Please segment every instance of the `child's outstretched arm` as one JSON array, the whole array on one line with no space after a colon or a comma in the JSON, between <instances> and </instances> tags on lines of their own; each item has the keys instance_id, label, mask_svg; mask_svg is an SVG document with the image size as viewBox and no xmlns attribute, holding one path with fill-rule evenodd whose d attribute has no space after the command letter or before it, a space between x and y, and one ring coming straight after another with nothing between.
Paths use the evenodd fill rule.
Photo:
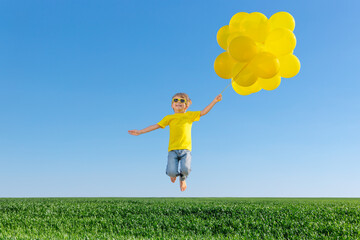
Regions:
<instances>
[{"instance_id":1,"label":"child's outstretched arm","mask_svg":"<svg viewBox=\"0 0 360 240\"><path fill-rule=\"evenodd\" d=\"M203 116L207 114L213 107L216 103L222 100L222 96L220 93L210 104L201 111L200 116Z\"/></svg>"},{"instance_id":2,"label":"child's outstretched arm","mask_svg":"<svg viewBox=\"0 0 360 240\"><path fill-rule=\"evenodd\" d=\"M129 134L137 136L141 134L149 132L157 129L161 127L157 124L153 124L155 125L152 125L141 130L129 130L128 132Z\"/></svg>"}]
</instances>

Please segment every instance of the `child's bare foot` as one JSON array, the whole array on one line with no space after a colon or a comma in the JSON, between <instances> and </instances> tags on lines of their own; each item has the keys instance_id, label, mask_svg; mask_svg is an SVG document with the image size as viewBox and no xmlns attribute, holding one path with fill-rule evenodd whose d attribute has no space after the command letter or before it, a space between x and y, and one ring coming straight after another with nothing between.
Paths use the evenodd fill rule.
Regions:
<instances>
[{"instance_id":1,"label":"child's bare foot","mask_svg":"<svg viewBox=\"0 0 360 240\"><path fill-rule=\"evenodd\" d=\"M175 183L177 177L170 177L172 183Z\"/></svg>"},{"instance_id":2,"label":"child's bare foot","mask_svg":"<svg viewBox=\"0 0 360 240\"><path fill-rule=\"evenodd\" d=\"M181 191L185 191L187 187L186 182L187 181L180 181L180 189Z\"/></svg>"}]
</instances>

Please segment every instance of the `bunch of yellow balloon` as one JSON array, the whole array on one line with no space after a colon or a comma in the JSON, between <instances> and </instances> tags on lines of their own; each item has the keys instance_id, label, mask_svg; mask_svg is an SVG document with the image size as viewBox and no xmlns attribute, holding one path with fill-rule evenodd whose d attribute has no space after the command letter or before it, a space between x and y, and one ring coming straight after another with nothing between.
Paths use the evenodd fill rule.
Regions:
<instances>
[{"instance_id":1,"label":"bunch of yellow balloon","mask_svg":"<svg viewBox=\"0 0 360 240\"><path fill-rule=\"evenodd\" d=\"M290 78L296 75L300 69L300 62L293 52L296 45L296 39L293 33L295 26L295 21L291 14L284 12L279 12L272 15L269 19L261 13L257 12L250 13L240 12L232 17L229 24L220 28L217 34L217 41L221 48L227 50L217 57L214 64L215 71L219 77L226 79L232 79L231 83L234 90L241 95L247 95L263 90L274 90L280 85L281 77L286 78Z\"/></svg>"}]
</instances>

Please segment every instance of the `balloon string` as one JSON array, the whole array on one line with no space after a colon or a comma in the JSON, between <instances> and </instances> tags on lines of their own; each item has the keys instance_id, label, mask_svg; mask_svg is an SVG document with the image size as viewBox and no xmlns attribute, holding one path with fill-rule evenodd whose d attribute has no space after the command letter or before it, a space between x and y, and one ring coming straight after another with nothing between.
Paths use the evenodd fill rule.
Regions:
<instances>
[{"instance_id":1,"label":"balloon string","mask_svg":"<svg viewBox=\"0 0 360 240\"><path fill-rule=\"evenodd\" d=\"M231 85L233 80L231 79L230 83L226 86L220 94L221 94Z\"/></svg>"},{"instance_id":2,"label":"balloon string","mask_svg":"<svg viewBox=\"0 0 360 240\"><path fill-rule=\"evenodd\" d=\"M235 77L232 78L230 82L223 90L220 94L222 94L232 83L232 82L238 78L240 73L248 66L249 62L248 63L244 65L241 69L235 76Z\"/></svg>"}]
</instances>

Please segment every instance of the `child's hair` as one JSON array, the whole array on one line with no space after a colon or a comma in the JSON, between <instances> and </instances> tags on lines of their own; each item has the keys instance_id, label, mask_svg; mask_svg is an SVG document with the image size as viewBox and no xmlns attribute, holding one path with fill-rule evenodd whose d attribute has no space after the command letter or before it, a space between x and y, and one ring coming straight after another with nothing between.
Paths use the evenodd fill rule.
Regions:
<instances>
[{"instance_id":1,"label":"child's hair","mask_svg":"<svg viewBox=\"0 0 360 240\"><path fill-rule=\"evenodd\" d=\"M176 93L172 98L172 99L176 97L176 96L186 99L186 106L188 107L192 104L191 100L187 94L185 93Z\"/></svg>"}]
</instances>

